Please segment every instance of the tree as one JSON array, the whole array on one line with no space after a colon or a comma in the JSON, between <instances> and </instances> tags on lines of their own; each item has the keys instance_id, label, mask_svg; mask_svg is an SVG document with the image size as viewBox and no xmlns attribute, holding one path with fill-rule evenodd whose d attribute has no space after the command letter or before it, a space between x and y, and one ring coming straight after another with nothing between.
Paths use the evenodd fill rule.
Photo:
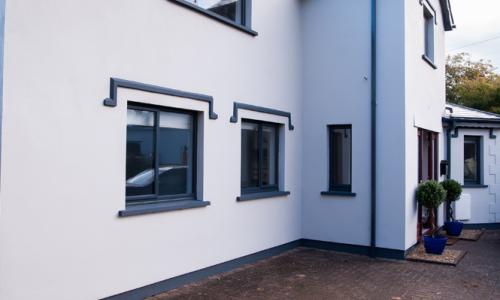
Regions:
<instances>
[{"instance_id":1,"label":"tree","mask_svg":"<svg viewBox=\"0 0 500 300\"><path fill-rule=\"evenodd\" d=\"M459 104L482 110L496 113L500 113L500 76L495 72L496 68L488 61L481 60L477 61L473 61L468 53L460 53L455 55L447 57L446 72L446 85L447 101L453 103Z\"/></svg>"}]
</instances>

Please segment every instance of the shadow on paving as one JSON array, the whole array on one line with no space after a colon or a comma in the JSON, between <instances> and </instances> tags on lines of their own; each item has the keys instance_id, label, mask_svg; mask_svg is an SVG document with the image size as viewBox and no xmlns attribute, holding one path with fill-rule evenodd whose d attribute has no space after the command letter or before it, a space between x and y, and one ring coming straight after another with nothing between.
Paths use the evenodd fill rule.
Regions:
<instances>
[{"instance_id":1,"label":"shadow on paving","mask_svg":"<svg viewBox=\"0 0 500 300\"><path fill-rule=\"evenodd\" d=\"M464 250L468 253L457 267L402 261L383 260L348 254L304 248L299 248L269 259L223 274L149 298L149 300L192 299L500 299L500 231L487 231L478 242L460 241L449 248Z\"/></svg>"}]
</instances>

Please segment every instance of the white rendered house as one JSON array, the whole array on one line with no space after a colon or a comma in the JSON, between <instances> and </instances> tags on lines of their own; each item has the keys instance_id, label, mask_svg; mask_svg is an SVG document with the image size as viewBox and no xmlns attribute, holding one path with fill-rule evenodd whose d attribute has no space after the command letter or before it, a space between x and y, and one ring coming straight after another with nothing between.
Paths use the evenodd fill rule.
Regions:
<instances>
[{"instance_id":1,"label":"white rendered house","mask_svg":"<svg viewBox=\"0 0 500 300\"><path fill-rule=\"evenodd\" d=\"M454 104L448 104L443 120L446 132L447 143L447 159L450 163L450 169L449 176L463 184L463 194L460 200L455 203L454 208L455 218L462 221L470 227L483 228L498 227L500 220L500 143L497 139L500 134L500 115L484 112Z\"/></svg>"},{"instance_id":2,"label":"white rendered house","mask_svg":"<svg viewBox=\"0 0 500 300\"><path fill-rule=\"evenodd\" d=\"M401 259L425 231L424 212L416 203L413 193L420 180L443 179L437 163L445 157L442 117L445 106L444 34L454 27L449 0L365 0L351 1L329 0L109 0L67 1L1 0L3 60L2 64L0 214L0 299L103 299L138 299L302 245Z\"/></svg>"}]
</instances>

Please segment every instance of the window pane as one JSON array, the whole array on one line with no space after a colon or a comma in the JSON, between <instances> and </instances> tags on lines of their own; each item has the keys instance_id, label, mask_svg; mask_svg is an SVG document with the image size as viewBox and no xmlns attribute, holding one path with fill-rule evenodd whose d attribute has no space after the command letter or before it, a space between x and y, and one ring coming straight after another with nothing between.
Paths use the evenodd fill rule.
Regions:
<instances>
[{"instance_id":1,"label":"window pane","mask_svg":"<svg viewBox=\"0 0 500 300\"><path fill-rule=\"evenodd\" d=\"M264 186L273 185L277 184L276 180L276 176L277 172L276 168L277 156L276 158L277 145L276 140L277 136L276 127L264 126L262 131L263 135L263 146L262 179L262 185Z\"/></svg>"},{"instance_id":2,"label":"window pane","mask_svg":"<svg viewBox=\"0 0 500 300\"><path fill-rule=\"evenodd\" d=\"M159 195L170 195L189 194L193 193L193 121L193 117L188 114L169 112L159 112L159 138L158 142L159 168Z\"/></svg>"},{"instance_id":3,"label":"window pane","mask_svg":"<svg viewBox=\"0 0 500 300\"><path fill-rule=\"evenodd\" d=\"M242 122L242 142L241 165L241 184L242 188L257 187L259 186L259 153L258 130L258 125L253 123L248 123Z\"/></svg>"},{"instance_id":4,"label":"window pane","mask_svg":"<svg viewBox=\"0 0 500 300\"><path fill-rule=\"evenodd\" d=\"M127 141L126 164L126 196L130 196L149 195L154 193L154 112L128 109L127 114Z\"/></svg>"},{"instance_id":5,"label":"window pane","mask_svg":"<svg viewBox=\"0 0 500 300\"><path fill-rule=\"evenodd\" d=\"M332 168L330 176L331 176L331 183L333 186L340 185L351 185L351 128L331 128L331 168Z\"/></svg>"},{"instance_id":6,"label":"window pane","mask_svg":"<svg viewBox=\"0 0 500 300\"><path fill-rule=\"evenodd\" d=\"M464 145L464 180L469 182L473 181L474 182L478 182L478 169L478 141L473 139L466 139Z\"/></svg>"},{"instance_id":7,"label":"window pane","mask_svg":"<svg viewBox=\"0 0 500 300\"><path fill-rule=\"evenodd\" d=\"M241 23L242 7L242 0L187 0L190 2L202 8L210 11L216 14L236 22Z\"/></svg>"}]
</instances>

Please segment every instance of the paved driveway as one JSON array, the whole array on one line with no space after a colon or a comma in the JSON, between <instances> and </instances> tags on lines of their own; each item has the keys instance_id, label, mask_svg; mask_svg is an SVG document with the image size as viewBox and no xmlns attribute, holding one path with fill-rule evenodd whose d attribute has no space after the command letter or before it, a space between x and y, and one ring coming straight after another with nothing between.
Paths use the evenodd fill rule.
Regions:
<instances>
[{"instance_id":1,"label":"paved driveway","mask_svg":"<svg viewBox=\"0 0 500 300\"><path fill-rule=\"evenodd\" d=\"M313 249L301 248L280 255L195 284L190 285L150 298L156 300L183 299L475 299L500 299L500 231L487 231L478 242L461 241L450 247L469 251L457 267L400 261L373 259L367 257Z\"/></svg>"}]
</instances>

